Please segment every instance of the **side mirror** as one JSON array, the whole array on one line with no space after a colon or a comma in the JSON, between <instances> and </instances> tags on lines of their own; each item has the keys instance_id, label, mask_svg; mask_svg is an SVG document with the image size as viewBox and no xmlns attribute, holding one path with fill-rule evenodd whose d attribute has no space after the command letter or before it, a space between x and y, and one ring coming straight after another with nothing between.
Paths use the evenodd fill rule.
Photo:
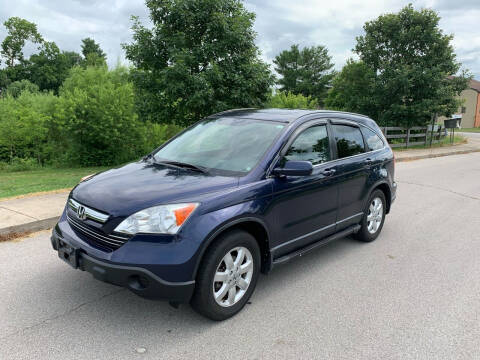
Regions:
<instances>
[{"instance_id":1,"label":"side mirror","mask_svg":"<svg viewBox=\"0 0 480 360\"><path fill-rule=\"evenodd\" d=\"M313 166L311 162L307 161L287 161L283 167L277 167L273 169L272 174L276 175L285 176L307 176L311 174L313 170Z\"/></svg>"}]
</instances>

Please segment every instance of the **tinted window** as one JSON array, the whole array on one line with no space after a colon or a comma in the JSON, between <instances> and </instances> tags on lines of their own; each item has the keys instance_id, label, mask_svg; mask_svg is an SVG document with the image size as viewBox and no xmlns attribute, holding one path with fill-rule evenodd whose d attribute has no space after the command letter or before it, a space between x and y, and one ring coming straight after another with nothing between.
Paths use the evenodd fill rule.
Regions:
<instances>
[{"instance_id":1,"label":"tinted window","mask_svg":"<svg viewBox=\"0 0 480 360\"><path fill-rule=\"evenodd\" d=\"M335 139L337 147L338 157L341 158L351 156L365 152L363 138L359 128L351 126L345 125L333 125L334 130L335 134Z\"/></svg>"},{"instance_id":2,"label":"tinted window","mask_svg":"<svg viewBox=\"0 0 480 360\"><path fill-rule=\"evenodd\" d=\"M325 124L320 126L313 126L303 131L294 141L285 155L285 160L294 160L309 161L315 165L330 160L330 154L329 143Z\"/></svg>"},{"instance_id":3,"label":"tinted window","mask_svg":"<svg viewBox=\"0 0 480 360\"><path fill-rule=\"evenodd\" d=\"M369 129L362 127L362 131L367 145L367 148L371 151L372 151L384 148L384 144L382 140L376 133Z\"/></svg>"}]
</instances>

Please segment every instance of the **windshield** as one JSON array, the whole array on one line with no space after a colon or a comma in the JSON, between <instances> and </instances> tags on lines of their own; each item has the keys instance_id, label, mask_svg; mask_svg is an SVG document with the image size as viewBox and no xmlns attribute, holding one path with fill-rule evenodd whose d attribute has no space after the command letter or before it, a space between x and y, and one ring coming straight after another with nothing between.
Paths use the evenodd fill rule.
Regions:
<instances>
[{"instance_id":1,"label":"windshield","mask_svg":"<svg viewBox=\"0 0 480 360\"><path fill-rule=\"evenodd\" d=\"M241 174L246 173L253 169L270 146L286 125L278 122L233 118L229 117L204 120L186 131L160 149L154 156L156 162L169 161L182 162L200 167Z\"/></svg>"}]
</instances>

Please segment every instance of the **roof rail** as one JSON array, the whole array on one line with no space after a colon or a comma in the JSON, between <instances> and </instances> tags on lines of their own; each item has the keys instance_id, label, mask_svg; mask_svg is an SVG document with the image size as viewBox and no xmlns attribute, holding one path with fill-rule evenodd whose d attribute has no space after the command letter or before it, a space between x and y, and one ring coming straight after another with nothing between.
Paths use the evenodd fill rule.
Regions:
<instances>
[{"instance_id":1,"label":"roof rail","mask_svg":"<svg viewBox=\"0 0 480 360\"><path fill-rule=\"evenodd\" d=\"M337 113L353 115L366 118L371 119L369 116L362 114L350 112L345 111L329 110L323 110L326 112Z\"/></svg>"},{"instance_id":2,"label":"roof rail","mask_svg":"<svg viewBox=\"0 0 480 360\"><path fill-rule=\"evenodd\" d=\"M257 108L236 108L238 109L233 109L227 110L213 114L209 115L208 117L218 116L221 115L232 112L244 110L257 110Z\"/></svg>"}]
</instances>

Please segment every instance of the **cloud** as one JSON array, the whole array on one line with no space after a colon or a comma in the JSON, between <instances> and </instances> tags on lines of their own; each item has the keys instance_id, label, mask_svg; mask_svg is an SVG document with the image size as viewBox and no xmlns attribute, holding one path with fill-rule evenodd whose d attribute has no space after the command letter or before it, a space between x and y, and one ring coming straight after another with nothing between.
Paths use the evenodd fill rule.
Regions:
<instances>
[{"instance_id":1,"label":"cloud","mask_svg":"<svg viewBox=\"0 0 480 360\"><path fill-rule=\"evenodd\" d=\"M11 0L0 0L0 22L4 22L8 18L12 16L19 16L37 24L38 30L47 41L55 41L62 50L81 52L81 39L88 37L95 39L107 54L109 65L113 65L119 60L124 62L124 52L120 45L131 40L130 23L130 15L138 15L144 22L148 22L148 13L143 1L116 0L112 1L88 0L53 0L47 1ZM0 40L7 34L3 25L0 29ZM35 47L27 47L25 53L33 51Z\"/></svg>"},{"instance_id":2,"label":"cloud","mask_svg":"<svg viewBox=\"0 0 480 360\"><path fill-rule=\"evenodd\" d=\"M388 5L383 0L365 0L361 2L348 0L340 1L321 1L317 0L293 1L258 0L246 0L246 7L257 13L257 20L255 27L259 35L259 46L264 51L266 59L270 61L282 50L297 42L302 46L310 46L318 44L325 45L332 56L337 68L341 68L347 59L353 56L351 50L355 44L355 37L362 33L362 27L365 22L374 18L380 14L390 11L398 11L401 7L401 1L390 1Z\"/></svg>"},{"instance_id":3,"label":"cloud","mask_svg":"<svg viewBox=\"0 0 480 360\"><path fill-rule=\"evenodd\" d=\"M354 56L352 49L355 45L355 37L362 34L364 22L375 18L384 13L398 11L409 2L402 0L342 0L332 1L310 0L295 1L287 0L245 0L246 8L256 13L255 29L258 34L257 43L265 60L270 63L278 53L296 43L305 46L319 44L327 46L337 69L340 69L348 58ZM119 60L124 61L124 52L120 45L131 40L130 15L138 15L145 22L149 21L147 10L143 0L52 0L46 1L34 0L0 0L0 23L12 16L19 16L37 24L40 32L48 41L55 41L62 50L80 51L81 38L91 37L98 41L108 56L109 65L113 65ZM459 59L480 80L480 32L477 21L480 17L480 1L474 0L455 1L449 0L417 0L412 2L415 8L430 7L439 12L441 18L440 25L445 32L454 35L453 44ZM5 35L5 29L0 26L0 41Z\"/></svg>"},{"instance_id":4,"label":"cloud","mask_svg":"<svg viewBox=\"0 0 480 360\"><path fill-rule=\"evenodd\" d=\"M477 8L478 10L479 4L478 0L463 0L459 1L445 0L433 0L431 4L429 5L440 11L448 10L449 11L453 10L457 11L461 11L473 9Z\"/></svg>"}]
</instances>

